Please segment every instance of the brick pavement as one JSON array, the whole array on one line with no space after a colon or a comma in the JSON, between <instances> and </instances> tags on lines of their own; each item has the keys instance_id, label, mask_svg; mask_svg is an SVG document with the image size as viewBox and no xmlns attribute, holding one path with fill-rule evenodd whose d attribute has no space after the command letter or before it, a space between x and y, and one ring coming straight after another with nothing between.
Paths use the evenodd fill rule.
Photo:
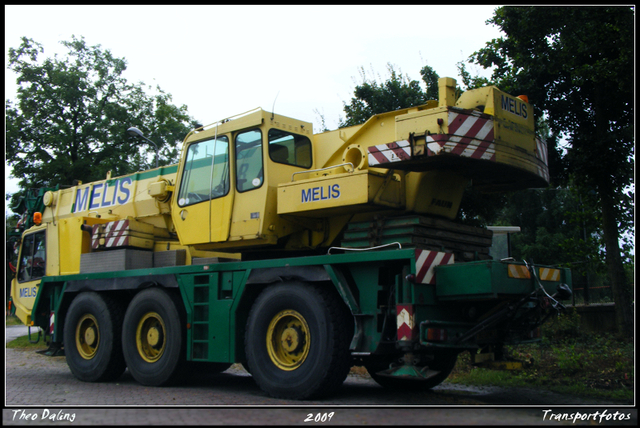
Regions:
<instances>
[{"instance_id":1,"label":"brick pavement","mask_svg":"<svg viewBox=\"0 0 640 428\"><path fill-rule=\"evenodd\" d=\"M513 425L515 420L521 425L534 425L542 419L538 410L507 409L498 412L494 409L370 409L364 408L354 409L332 408L327 409L273 408L268 409L224 408L159 409L153 408L121 409L92 409L64 408L61 415L63 422L41 418L43 409L26 409L37 416L36 421L11 420L14 413L8 409L3 410L3 425L46 425L63 423L69 425L151 425L258 425L263 426L316 425L434 425L438 426L470 424L475 425ZM305 422L309 414L313 415L334 413L329 422ZM58 416L61 409L49 408L46 414ZM68 422L72 416L75 422Z\"/></svg>"},{"instance_id":2,"label":"brick pavement","mask_svg":"<svg viewBox=\"0 0 640 428\"><path fill-rule=\"evenodd\" d=\"M350 376L336 396L320 401L288 401L271 398L258 388L251 377L237 365L222 374L200 376L173 387L158 388L141 386L126 372L117 382L101 383L86 383L76 380L68 369L64 357L48 357L29 351L6 349L6 388L3 425L70 424L71 414L76 425L264 425L323 424L303 421L309 413L313 415L335 412L329 423L343 425L362 424L385 425L451 425L466 424L497 425L535 425L541 423L541 408L517 408L495 409L483 407L482 402L460 391L411 393L389 391L378 386L369 378ZM20 419L29 412L36 420ZM636 409L630 409L634 412L632 421L637 421Z\"/></svg>"}]
</instances>

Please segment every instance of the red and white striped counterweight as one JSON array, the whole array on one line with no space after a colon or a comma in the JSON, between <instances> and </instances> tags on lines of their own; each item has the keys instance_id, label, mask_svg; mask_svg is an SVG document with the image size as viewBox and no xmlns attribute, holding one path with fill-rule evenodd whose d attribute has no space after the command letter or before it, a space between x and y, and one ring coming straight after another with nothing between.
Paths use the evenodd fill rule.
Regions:
<instances>
[{"instance_id":1,"label":"red and white striped counterweight","mask_svg":"<svg viewBox=\"0 0 640 428\"><path fill-rule=\"evenodd\" d=\"M454 108L450 108L447 115L448 125L448 134L429 134L425 136L426 152L420 154L430 156L434 156L446 153L474 159L496 161L494 126L494 122L491 117L475 110L465 110ZM408 139L385 144L368 147L368 156L369 166L375 166L408 160L419 153L412 153L412 148Z\"/></svg>"},{"instance_id":2,"label":"red and white striped counterweight","mask_svg":"<svg viewBox=\"0 0 640 428\"><path fill-rule=\"evenodd\" d=\"M477 111L459 111L449 110L448 115L448 134L436 134L426 136L427 155L432 156L444 153L449 153L474 159L480 159L494 161L496 160L494 137L494 121L481 113Z\"/></svg>"}]
</instances>

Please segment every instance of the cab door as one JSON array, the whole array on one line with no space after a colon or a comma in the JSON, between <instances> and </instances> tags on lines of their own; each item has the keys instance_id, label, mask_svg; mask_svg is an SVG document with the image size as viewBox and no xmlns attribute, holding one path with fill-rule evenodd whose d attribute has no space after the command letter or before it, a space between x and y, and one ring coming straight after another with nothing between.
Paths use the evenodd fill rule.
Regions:
<instances>
[{"instance_id":1,"label":"cab door","mask_svg":"<svg viewBox=\"0 0 640 428\"><path fill-rule=\"evenodd\" d=\"M16 310L16 316L26 324L30 324L30 320L31 313L41 278L45 276L46 272L46 245L45 230L43 229L32 233L26 234L23 236L17 269L15 278L12 282L12 297Z\"/></svg>"},{"instance_id":2,"label":"cab door","mask_svg":"<svg viewBox=\"0 0 640 428\"><path fill-rule=\"evenodd\" d=\"M173 200L172 213L173 221L179 236L181 244L186 245L206 244L212 242L223 242L228 239L234 195L234 191L231 187L229 147L229 138L225 134L217 137L193 143L188 146L180 174L177 197Z\"/></svg>"}]
</instances>

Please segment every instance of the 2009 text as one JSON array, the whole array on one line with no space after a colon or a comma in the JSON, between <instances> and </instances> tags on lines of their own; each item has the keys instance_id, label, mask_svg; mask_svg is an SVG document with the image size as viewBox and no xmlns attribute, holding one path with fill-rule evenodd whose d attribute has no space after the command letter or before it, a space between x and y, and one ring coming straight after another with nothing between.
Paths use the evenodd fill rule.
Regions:
<instances>
[{"instance_id":1,"label":"2009 text","mask_svg":"<svg viewBox=\"0 0 640 428\"><path fill-rule=\"evenodd\" d=\"M332 412L328 413L319 413L314 415L313 413L309 413L304 421L305 422L329 422L334 415L335 412Z\"/></svg>"}]
</instances>

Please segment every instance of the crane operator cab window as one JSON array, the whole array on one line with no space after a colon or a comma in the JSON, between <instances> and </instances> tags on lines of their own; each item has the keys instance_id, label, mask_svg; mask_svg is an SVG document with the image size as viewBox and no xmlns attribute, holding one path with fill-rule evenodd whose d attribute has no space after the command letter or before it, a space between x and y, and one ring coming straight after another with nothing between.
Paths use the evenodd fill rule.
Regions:
<instances>
[{"instance_id":1,"label":"crane operator cab window","mask_svg":"<svg viewBox=\"0 0 640 428\"><path fill-rule=\"evenodd\" d=\"M220 136L216 138L191 144L188 149L178 200L178 206L186 206L225 196L229 191L229 141L227 136Z\"/></svg>"},{"instance_id":2,"label":"crane operator cab window","mask_svg":"<svg viewBox=\"0 0 640 428\"><path fill-rule=\"evenodd\" d=\"M309 169L312 165L311 152L311 142L308 137L294 134L278 129L273 128L268 131L269 149L269 155L272 161L283 164L291 165Z\"/></svg>"},{"instance_id":3,"label":"crane operator cab window","mask_svg":"<svg viewBox=\"0 0 640 428\"><path fill-rule=\"evenodd\" d=\"M240 133L236 137L235 149L236 151L236 183L238 191L242 192L254 189L260 187L263 182L262 134L260 130L252 130Z\"/></svg>"},{"instance_id":4,"label":"crane operator cab window","mask_svg":"<svg viewBox=\"0 0 640 428\"><path fill-rule=\"evenodd\" d=\"M18 282L24 282L40 278L45 275L46 258L45 241L45 233L43 230L42 232L26 235L23 240L18 276Z\"/></svg>"}]
</instances>

